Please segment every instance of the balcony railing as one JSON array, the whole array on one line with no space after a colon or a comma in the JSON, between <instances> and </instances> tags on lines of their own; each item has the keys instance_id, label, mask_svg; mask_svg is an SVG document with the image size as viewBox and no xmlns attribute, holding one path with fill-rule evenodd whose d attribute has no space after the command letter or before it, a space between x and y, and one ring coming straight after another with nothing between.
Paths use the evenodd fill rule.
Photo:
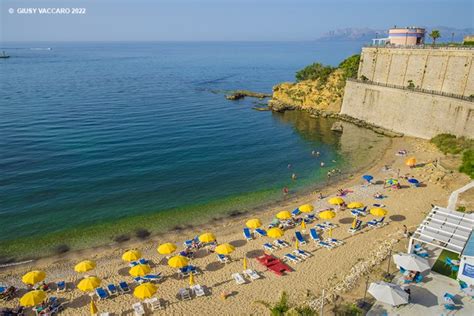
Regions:
<instances>
[{"instance_id":1,"label":"balcony railing","mask_svg":"<svg viewBox=\"0 0 474 316\"><path fill-rule=\"evenodd\" d=\"M474 102L474 95L472 96L466 96L458 94L450 93L426 89L419 88L413 87L415 88L410 88L406 86L382 83L368 80L354 79L349 78L346 80L359 83L371 85L375 85L385 87L398 89L411 91L424 93L429 94L442 96L454 98L467 101Z\"/></svg>"},{"instance_id":2,"label":"balcony railing","mask_svg":"<svg viewBox=\"0 0 474 316\"><path fill-rule=\"evenodd\" d=\"M430 45L432 44L418 45L380 45L366 44L362 47L380 48L401 49L438 49L459 50L474 50L474 46L461 46L463 45L455 46L450 46L450 44L437 44L434 46Z\"/></svg>"}]
</instances>

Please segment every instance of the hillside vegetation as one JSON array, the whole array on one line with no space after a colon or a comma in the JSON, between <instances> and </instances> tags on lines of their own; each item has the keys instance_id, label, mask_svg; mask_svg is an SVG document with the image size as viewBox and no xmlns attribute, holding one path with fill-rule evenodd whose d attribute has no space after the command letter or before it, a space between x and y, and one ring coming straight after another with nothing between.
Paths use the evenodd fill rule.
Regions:
<instances>
[{"instance_id":1,"label":"hillside vegetation","mask_svg":"<svg viewBox=\"0 0 474 316\"><path fill-rule=\"evenodd\" d=\"M474 180L474 140L461 137L457 138L456 136L449 134L440 134L431 139L431 142L437 146L444 154L454 154L452 155L462 154L462 162L459 171L464 173L468 175Z\"/></svg>"},{"instance_id":2,"label":"hillside vegetation","mask_svg":"<svg viewBox=\"0 0 474 316\"><path fill-rule=\"evenodd\" d=\"M339 112L341 106L345 83L347 78L356 78L360 59L360 55L354 55L342 61L337 67L328 66L318 63L314 63L300 70L296 74L296 83L284 82L273 87L273 92L271 104L285 104L296 108L307 109L313 108L313 109L332 112Z\"/></svg>"}]
</instances>

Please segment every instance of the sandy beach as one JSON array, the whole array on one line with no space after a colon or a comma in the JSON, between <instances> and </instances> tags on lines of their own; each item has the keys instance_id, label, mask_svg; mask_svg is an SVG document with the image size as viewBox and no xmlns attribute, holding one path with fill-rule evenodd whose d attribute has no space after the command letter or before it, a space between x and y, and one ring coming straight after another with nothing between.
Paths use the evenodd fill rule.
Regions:
<instances>
[{"instance_id":1,"label":"sandy beach","mask_svg":"<svg viewBox=\"0 0 474 316\"><path fill-rule=\"evenodd\" d=\"M292 304L303 304L312 298L321 295L322 290L333 288L345 278L354 265L371 259L384 241L395 239L403 244L403 224L413 231L433 205L445 206L451 191L467 183L468 177L459 173L444 171L429 162L445 156L426 141L404 137L392 139L392 143L382 157L369 169L351 178L323 190L324 199L318 201L316 192L286 202L261 212L213 222L201 227L195 227L157 236L142 242L135 242L74 252L57 257L45 258L32 263L0 270L0 284L13 285L21 288L16 298L1 304L7 307L18 306L18 297L25 293L24 286L21 282L21 275L33 269L45 270L47 276L46 281L51 282L67 280L70 290L64 293L50 293L66 303L63 315L89 315L90 296L72 287L83 276L74 272L73 267L80 260L89 259L97 261L97 268L87 274L96 275L102 279L102 286L124 280L131 284L133 280L128 273L128 264L120 259L126 249L136 248L141 250L145 258L151 260L152 273L162 272L165 279L158 283L158 291L155 296L167 302L166 310L153 312L157 315L264 315L269 314L264 306L255 301L276 302L283 290L288 293ZM322 220L309 224L304 235L308 243L299 247L311 253L311 257L298 264L290 264L294 271L280 277L267 270L254 259L263 253L262 244L273 240L266 237L258 237L248 243L243 237L242 230L247 219L257 217L267 226L278 211L294 209L302 204L312 203L317 211L329 208L328 197L335 197L338 188L351 190L344 198L345 202L360 201L369 206L381 202L389 212L386 218L388 224L378 229L365 228L352 236L349 231L353 218L348 210L338 211L336 217L330 221L338 226L333 232L333 237L343 240L344 244L332 250L317 247L308 235L309 229ZM195 283L205 286L206 296L180 302L176 295L179 289L188 286L188 279L178 278L176 271L167 265L164 256L157 254L156 247L163 242L175 242L181 250L183 241L207 231L213 232L220 243L229 242L237 248L231 255L232 262L227 264L218 263L216 255L201 249L191 261L202 272L195 277ZM133 315L132 304L140 301L131 294L125 294L97 302L98 312L108 312L114 315ZM397 176L398 172L403 176L412 176L422 181L423 185L416 188L409 186L406 180L401 180L402 189L384 189L382 184L365 185L361 177L362 173L374 175L374 182ZM248 258L248 266L260 273L261 279L237 286L231 276L234 272L242 272L242 259L244 255ZM294 249L294 232L302 227L286 230L282 239L290 243L290 247L275 251L273 255L280 258ZM406 158L414 156L422 166L411 169L404 164ZM372 198L375 192L382 192L387 198L379 200ZM395 155L399 149L406 149L409 153L406 157ZM374 218L371 214L361 219L366 222ZM220 297L223 292L231 294L225 300Z\"/></svg>"}]
</instances>

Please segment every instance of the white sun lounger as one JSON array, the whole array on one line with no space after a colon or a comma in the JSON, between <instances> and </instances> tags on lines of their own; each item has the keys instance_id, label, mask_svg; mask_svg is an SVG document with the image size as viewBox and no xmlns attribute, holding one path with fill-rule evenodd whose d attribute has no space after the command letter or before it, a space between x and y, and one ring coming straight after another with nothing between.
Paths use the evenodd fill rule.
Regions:
<instances>
[{"instance_id":1,"label":"white sun lounger","mask_svg":"<svg viewBox=\"0 0 474 316\"><path fill-rule=\"evenodd\" d=\"M192 299L189 289L185 288L181 288L178 293L180 298L182 299L180 300L190 300Z\"/></svg>"},{"instance_id":2,"label":"white sun lounger","mask_svg":"<svg viewBox=\"0 0 474 316\"><path fill-rule=\"evenodd\" d=\"M333 238L328 238L324 241L326 242L333 245L338 246L342 245L343 244L345 243L341 240Z\"/></svg>"},{"instance_id":3,"label":"white sun lounger","mask_svg":"<svg viewBox=\"0 0 474 316\"><path fill-rule=\"evenodd\" d=\"M191 290L195 293L196 297L205 296L205 292L203 287L201 285L197 284L192 286L191 285Z\"/></svg>"},{"instance_id":4,"label":"white sun lounger","mask_svg":"<svg viewBox=\"0 0 474 316\"><path fill-rule=\"evenodd\" d=\"M239 285L246 283L245 279L243 277L240 273L235 273L233 274L232 275L232 276L236 283Z\"/></svg>"},{"instance_id":5,"label":"white sun lounger","mask_svg":"<svg viewBox=\"0 0 474 316\"><path fill-rule=\"evenodd\" d=\"M154 310L163 309L164 307L161 303L161 301L156 297L152 297L154 298L146 299L144 300L145 304L147 304L150 308L150 309L154 311Z\"/></svg>"},{"instance_id":6,"label":"white sun lounger","mask_svg":"<svg viewBox=\"0 0 474 316\"><path fill-rule=\"evenodd\" d=\"M275 246L270 243L265 243L264 245L263 243L263 247L266 251L267 250L271 252L275 250L276 249L278 249Z\"/></svg>"},{"instance_id":7,"label":"white sun lounger","mask_svg":"<svg viewBox=\"0 0 474 316\"><path fill-rule=\"evenodd\" d=\"M310 257L311 255L310 253L300 249L295 249L293 252L294 255L303 258L301 259L306 259Z\"/></svg>"},{"instance_id":8,"label":"white sun lounger","mask_svg":"<svg viewBox=\"0 0 474 316\"><path fill-rule=\"evenodd\" d=\"M137 316L145 315L145 311L143 305L139 302L132 305L134 311L134 315Z\"/></svg>"},{"instance_id":9,"label":"white sun lounger","mask_svg":"<svg viewBox=\"0 0 474 316\"><path fill-rule=\"evenodd\" d=\"M285 254L284 259L287 261L289 261L293 263L298 263L302 261L302 259L293 255L294 254L289 253L287 254Z\"/></svg>"},{"instance_id":10,"label":"white sun lounger","mask_svg":"<svg viewBox=\"0 0 474 316\"><path fill-rule=\"evenodd\" d=\"M289 246L289 244L287 242L280 239L277 239L272 243L276 246L280 248L284 248Z\"/></svg>"},{"instance_id":11,"label":"white sun lounger","mask_svg":"<svg viewBox=\"0 0 474 316\"><path fill-rule=\"evenodd\" d=\"M320 246L331 250L332 249L334 248L334 245L331 244L323 241L320 241L319 244Z\"/></svg>"},{"instance_id":12,"label":"white sun lounger","mask_svg":"<svg viewBox=\"0 0 474 316\"><path fill-rule=\"evenodd\" d=\"M259 279L260 279L260 275L254 270L250 269L246 269L248 270L243 271L243 274L247 275L252 281Z\"/></svg>"}]
</instances>

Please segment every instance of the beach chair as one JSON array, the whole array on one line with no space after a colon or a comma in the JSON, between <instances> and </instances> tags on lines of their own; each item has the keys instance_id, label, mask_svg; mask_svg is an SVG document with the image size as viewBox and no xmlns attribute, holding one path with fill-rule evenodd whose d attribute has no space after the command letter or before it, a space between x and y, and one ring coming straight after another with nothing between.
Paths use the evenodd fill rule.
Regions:
<instances>
[{"instance_id":1,"label":"beach chair","mask_svg":"<svg viewBox=\"0 0 474 316\"><path fill-rule=\"evenodd\" d=\"M324 231L325 230L329 228L323 223L318 223L320 224L316 224L315 227L320 230Z\"/></svg>"},{"instance_id":2,"label":"beach chair","mask_svg":"<svg viewBox=\"0 0 474 316\"><path fill-rule=\"evenodd\" d=\"M304 219L305 223L312 223L316 218L314 214L307 214Z\"/></svg>"},{"instance_id":3,"label":"beach chair","mask_svg":"<svg viewBox=\"0 0 474 316\"><path fill-rule=\"evenodd\" d=\"M154 282L158 281L162 279L162 277L161 273L157 274L149 274L142 277L145 281L149 281Z\"/></svg>"},{"instance_id":4,"label":"beach chair","mask_svg":"<svg viewBox=\"0 0 474 316\"><path fill-rule=\"evenodd\" d=\"M301 259L297 257L292 254L289 253L284 255L284 260L286 261L290 261L292 263L296 263L294 264L301 262Z\"/></svg>"},{"instance_id":5,"label":"beach chair","mask_svg":"<svg viewBox=\"0 0 474 316\"><path fill-rule=\"evenodd\" d=\"M187 288L181 288L178 293L179 298L182 300L191 300L192 298L190 290Z\"/></svg>"},{"instance_id":6,"label":"beach chair","mask_svg":"<svg viewBox=\"0 0 474 316\"><path fill-rule=\"evenodd\" d=\"M294 217L299 215L301 212L298 207L297 209L296 207L296 209L292 211L291 215Z\"/></svg>"},{"instance_id":7,"label":"beach chair","mask_svg":"<svg viewBox=\"0 0 474 316\"><path fill-rule=\"evenodd\" d=\"M320 237L316 229L315 228L311 228L310 231L310 236L313 241L318 242L320 241Z\"/></svg>"},{"instance_id":8,"label":"beach chair","mask_svg":"<svg viewBox=\"0 0 474 316\"><path fill-rule=\"evenodd\" d=\"M245 284L246 282L242 275L239 273L236 273L232 274L232 277L238 285Z\"/></svg>"},{"instance_id":9,"label":"beach chair","mask_svg":"<svg viewBox=\"0 0 474 316\"><path fill-rule=\"evenodd\" d=\"M306 259L310 257L312 255L308 252L300 249L295 249L293 252L293 254L303 259Z\"/></svg>"},{"instance_id":10,"label":"beach chair","mask_svg":"<svg viewBox=\"0 0 474 316\"><path fill-rule=\"evenodd\" d=\"M243 231L244 239L245 237L247 241L249 241L253 240L253 237L251 232L249 228L244 228Z\"/></svg>"},{"instance_id":11,"label":"beach chair","mask_svg":"<svg viewBox=\"0 0 474 316\"><path fill-rule=\"evenodd\" d=\"M456 310L456 306L454 302L455 295L449 293L445 293L443 296L445 302L444 306L446 310L451 311Z\"/></svg>"},{"instance_id":12,"label":"beach chair","mask_svg":"<svg viewBox=\"0 0 474 316\"><path fill-rule=\"evenodd\" d=\"M267 236L267 232L264 229L258 228L256 230L255 228L255 232L258 233L256 234L262 237L263 237Z\"/></svg>"},{"instance_id":13,"label":"beach chair","mask_svg":"<svg viewBox=\"0 0 474 316\"><path fill-rule=\"evenodd\" d=\"M116 286L114 285L116 284L108 284L107 286L107 290L110 296L114 296L114 295L118 294L118 290Z\"/></svg>"},{"instance_id":14,"label":"beach chair","mask_svg":"<svg viewBox=\"0 0 474 316\"><path fill-rule=\"evenodd\" d=\"M139 262L137 261L133 261L129 263L129 267L133 267L139 264Z\"/></svg>"},{"instance_id":15,"label":"beach chair","mask_svg":"<svg viewBox=\"0 0 474 316\"><path fill-rule=\"evenodd\" d=\"M148 264L149 262L150 261L144 258L142 258L138 260L138 263L141 264Z\"/></svg>"},{"instance_id":16,"label":"beach chair","mask_svg":"<svg viewBox=\"0 0 474 316\"><path fill-rule=\"evenodd\" d=\"M373 228L377 227L378 221L377 219L372 219L374 220L369 220L371 221L367 222L367 226L371 228Z\"/></svg>"},{"instance_id":17,"label":"beach chair","mask_svg":"<svg viewBox=\"0 0 474 316\"><path fill-rule=\"evenodd\" d=\"M246 269L248 270L243 271L243 274L248 276L252 282L253 281L259 279L260 279L260 275L254 270L250 269Z\"/></svg>"},{"instance_id":18,"label":"beach chair","mask_svg":"<svg viewBox=\"0 0 474 316\"><path fill-rule=\"evenodd\" d=\"M105 290L102 288L100 287L95 289L95 294L98 296L99 300L107 299L109 296Z\"/></svg>"},{"instance_id":19,"label":"beach chair","mask_svg":"<svg viewBox=\"0 0 474 316\"><path fill-rule=\"evenodd\" d=\"M334 229L338 227L338 225L330 222L324 222L323 225L325 225L326 229Z\"/></svg>"},{"instance_id":20,"label":"beach chair","mask_svg":"<svg viewBox=\"0 0 474 316\"><path fill-rule=\"evenodd\" d=\"M60 281L56 283L57 288L57 292L65 292L67 290L67 286L65 281Z\"/></svg>"},{"instance_id":21,"label":"beach chair","mask_svg":"<svg viewBox=\"0 0 474 316\"><path fill-rule=\"evenodd\" d=\"M218 261L222 263L227 263L229 262L229 258L226 256L221 254L217 254Z\"/></svg>"},{"instance_id":22,"label":"beach chair","mask_svg":"<svg viewBox=\"0 0 474 316\"><path fill-rule=\"evenodd\" d=\"M328 238L327 237L326 242L335 246L339 246L344 244L345 243L341 240L333 238Z\"/></svg>"},{"instance_id":23,"label":"beach chair","mask_svg":"<svg viewBox=\"0 0 474 316\"><path fill-rule=\"evenodd\" d=\"M286 242L280 239L276 239L274 242L274 245L280 248L284 248L289 246L290 245Z\"/></svg>"},{"instance_id":24,"label":"beach chair","mask_svg":"<svg viewBox=\"0 0 474 316\"><path fill-rule=\"evenodd\" d=\"M262 245L264 246L263 247L264 249L269 251L272 252L276 249L276 247L270 243L266 243Z\"/></svg>"},{"instance_id":25,"label":"beach chair","mask_svg":"<svg viewBox=\"0 0 474 316\"><path fill-rule=\"evenodd\" d=\"M135 277L134 280L134 282L138 284L143 284L141 283L145 282L145 279L141 277Z\"/></svg>"},{"instance_id":26,"label":"beach chair","mask_svg":"<svg viewBox=\"0 0 474 316\"><path fill-rule=\"evenodd\" d=\"M98 315L101 316L110 316L110 313L108 312L102 312Z\"/></svg>"},{"instance_id":27,"label":"beach chair","mask_svg":"<svg viewBox=\"0 0 474 316\"><path fill-rule=\"evenodd\" d=\"M306 241L300 231L296 231L295 234L296 239L297 239L300 244L306 244Z\"/></svg>"},{"instance_id":28,"label":"beach chair","mask_svg":"<svg viewBox=\"0 0 474 316\"><path fill-rule=\"evenodd\" d=\"M130 288L128 284L126 283L128 282L122 281L119 284L119 289L124 293L130 292Z\"/></svg>"},{"instance_id":29,"label":"beach chair","mask_svg":"<svg viewBox=\"0 0 474 316\"><path fill-rule=\"evenodd\" d=\"M354 227L350 227L348 231L349 233L353 234L360 230L361 230L362 226L362 221L360 220L356 220L356 223Z\"/></svg>"},{"instance_id":30,"label":"beach chair","mask_svg":"<svg viewBox=\"0 0 474 316\"><path fill-rule=\"evenodd\" d=\"M323 241L320 241L319 244L319 246L323 247L330 250L334 248L334 245L331 244Z\"/></svg>"},{"instance_id":31,"label":"beach chair","mask_svg":"<svg viewBox=\"0 0 474 316\"><path fill-rule=\"evenodd\" d=\"M142 303L139 302L134 304L133 303L132 307L134 311L134 315L137 316L145 315L145 311L143 306Z\"/></svg>"},{"instance_id":32,"label":"beach chair","mask_svg":"<svg viewBox=\"0 0 474 316\"><path fill-rule=\"evenodd\" d=\"M205 296L205 291L203 287L201 285L197 284L192 286L191 285L191 289L194 293L196 297Z\"/></svg>"},{"instance_id":33,"label":"beach chair","mask_svg":"<svg viewBox=\"0 0 474 316\"><path fill-rule=\"evenodd\" d=\"M164 305L160 302L162 301L156 297L152 297L154 298L145 299L144 302L152 311L164 309Z\"/></svg>"}]
</instances>

